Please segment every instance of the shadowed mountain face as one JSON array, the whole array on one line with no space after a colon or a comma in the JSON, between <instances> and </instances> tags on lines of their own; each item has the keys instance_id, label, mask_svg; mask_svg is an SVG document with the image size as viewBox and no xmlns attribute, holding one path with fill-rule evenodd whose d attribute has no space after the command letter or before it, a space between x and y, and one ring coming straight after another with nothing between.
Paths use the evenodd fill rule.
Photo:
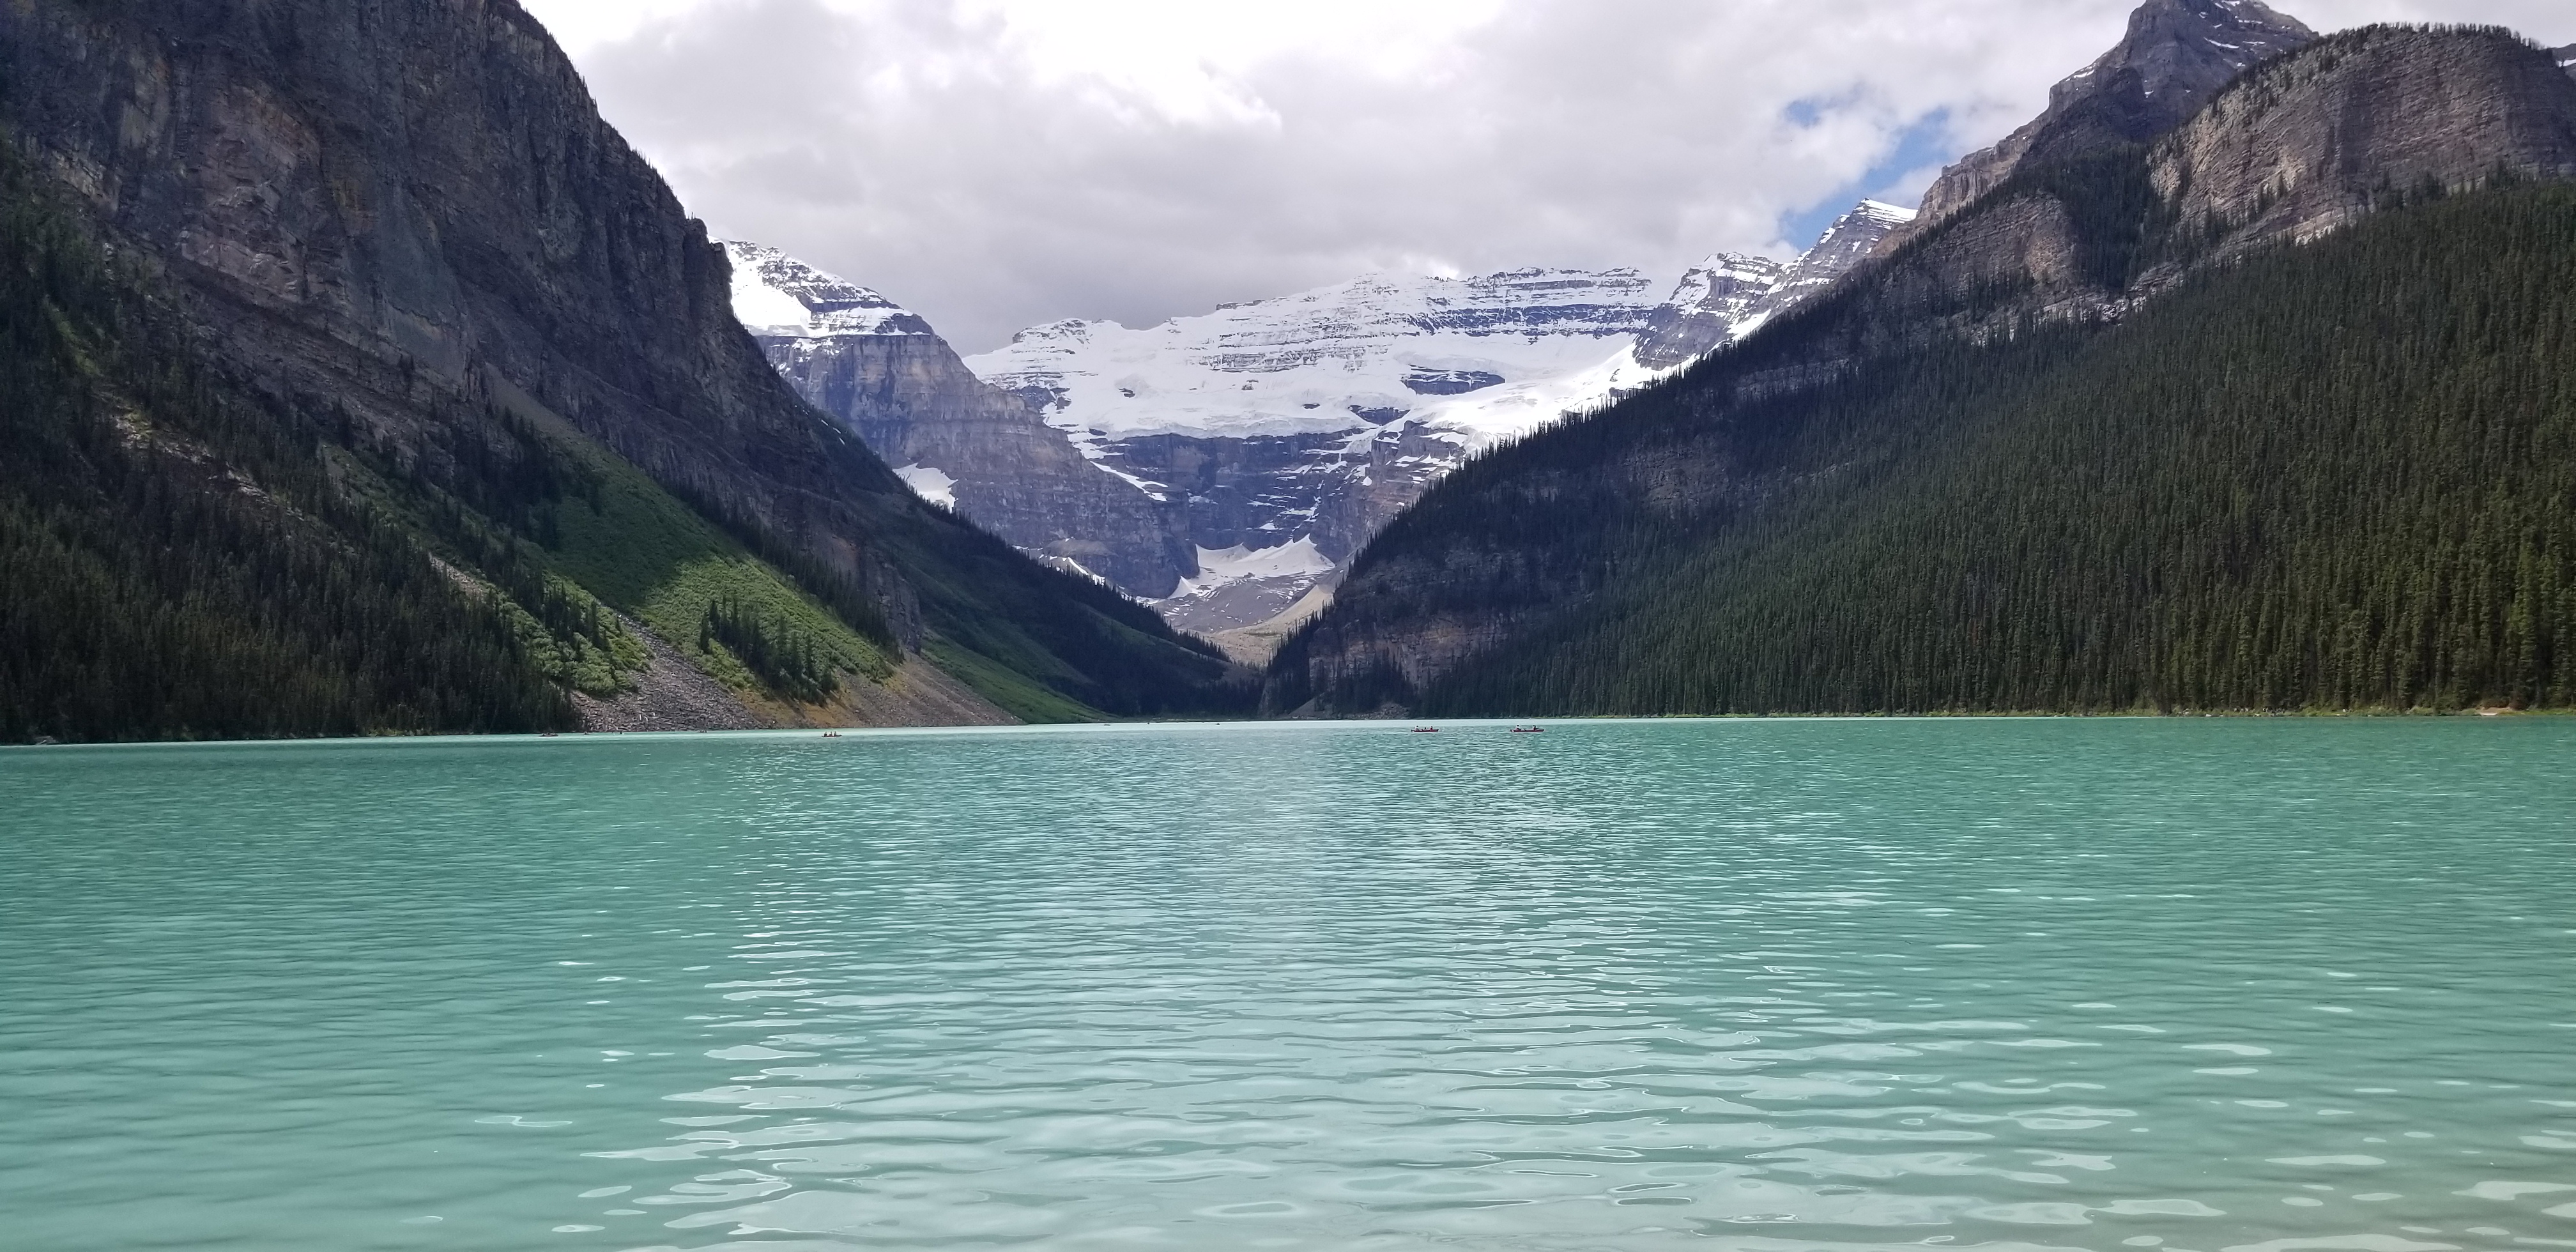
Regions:
<instances>
[{"instance_id":1,"label":"shadowed mountain face","mask_svg":"<svg viewBox=\"0 0 2576 1252\"><path fill-rule=\"evenodd\" d=\"M2200 31L2224 9L2301 46L2202 99L2162 131L2138 133L2162 113L2122 108L2075 122L2086 92L2062 89L2049 114L1953 178L1948 197L1983 179L1970 201L1911 229L1822 297L1682 375L1587 420L1531 439L1437 488L1360 556L1333 607L1284 647L1271 672L1268 705L1278 712L1363 713L1445 692L1486 713L1516 712L1512 700L1641 638L1674 655L1719 657L1730 648L1657 614L1717 612L1726 604L1723 581L1650 605L1645 588L1737 534L1816 524L1805 502L1828 498L1858 465L1882 465L1889 490L1931 490L1901 467L1941 449L1915 444L1904 415L1958 399L1985 369L2053 370L2038 358L1980 366L1969 355L2017 343L2080 343L2268 245L2315 241L2378 211L2506 183L2576 178L2576 84L2552 56L2503 31L2371 27L2311 42L2296 25L2254 4L2197 6L2155 0L2132 23L2131 39L2095 68L2136 75L2137 91L2107 98L2148 105L2171 83L2206 84L2221 65L2167 48L2177 21ZM1784 616L1743 636L1769 647L1828 649L1826 621L1867 612L1867 601L1842 599L1820 618L1806 609L1890 571L1848 570L1843 581L1766 605ZM2515 247L2554 227L2564 196L2502 219L2461 218ZM2159 341L2195 360L2225 348L2166 322ZM1629 692L1619 708L1683 711L1650 692ZM2072 376L2051 395L2101 395L2113 389ZM1970 411L1996 410L2017 398L1995 391ZM2352 255L2412 255L2396 242ZM1917 641L1924 649L1973 648L1947 638ZM2016 436L2045 443L2044 424Z\"/></svg>"},{"instance_id":2,"label":"shadowed mountain face","mask_svg":"<svg viewBox=\"0 0 2576 1252\"><path fill-rule=\"evenodd\" d=\"M516 424L596 444L758 549L857 591L903 646L1015 653L996 670L1042 673L1073 698L1101 704L1184 702L1216 669L1145 613L1077 579L1043 569L948 513L926 506L852 433L820 415L783 382L733 316L728 261L652 170L599 116L570 62L515 0L160 0L147 6L43 3L0 6L8 126L20 150L122 252L146 262L185 308L208 357L282 400L330 412L355 443L436 487Z\"/></svg>"}]
</instances>

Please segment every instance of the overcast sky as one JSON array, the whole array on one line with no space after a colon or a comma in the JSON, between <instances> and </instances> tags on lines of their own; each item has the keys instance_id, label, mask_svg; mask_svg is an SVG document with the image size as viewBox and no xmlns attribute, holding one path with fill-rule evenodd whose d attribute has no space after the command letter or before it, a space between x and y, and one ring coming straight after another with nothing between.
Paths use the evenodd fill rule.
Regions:
<instances>
[{"instance_id":1,"label":"overcast sky","mask_svg":"<svg viewBox=\"0 0 2576 1252\"><path fill-rule=\"evenodd\" d=\"M1383 270L1466 274L1531 265L1646 267L1660 279L1717 249L1786 254L1863 195L1912 204L1943 162L1998 138L2044 106L2047 87L2115 43L2133 0L524 0L573 54L606 112L719 235L769 242L920 311L965 353L997 347L1019 328L1073 316L1139 325ZM2555 44L2576 40L2576 8L2565 0L2283 0L2277 5L2323 31L2387 19L2500 22Z\"/></svg>"}]
</instances>

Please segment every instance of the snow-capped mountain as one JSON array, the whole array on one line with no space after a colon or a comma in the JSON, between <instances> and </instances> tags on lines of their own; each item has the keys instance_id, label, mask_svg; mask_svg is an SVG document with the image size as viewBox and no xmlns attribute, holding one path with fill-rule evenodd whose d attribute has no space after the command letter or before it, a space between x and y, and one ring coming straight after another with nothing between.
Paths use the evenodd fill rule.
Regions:
<instances>
[{"instance_id":1,"label":"snow-capped mountain","mask_svg":"<svg viewBox=\"0 0 2576 1252\"><path fill-rule=\"evenodd\" d=\"M1155 601L1177 625L1215 633L1266 621L1335 582L1345 564L1380 527L1471 454L1643 385L1731 341L1848 271L1912 213L1871 202L1840 219L1812 251L1787 264L1721 253L1666 290L1637 271L1528 269L1464 278L1378 275L1134 330L1107 322L1068 321L1026 330L1008 346L966 361L984 379L1017 392L1093 461L1185 511L1201 571Z\"/></svg>"},{"instance_id":2,"label":"snow-capped mountain","mask_svg":"<svg viewBox=\"0 0 2576 1252\"><path fill-rule=\"evenodd\" d=\"M1788 263L1722 253L1668 287L1636 270L1525 269L1470 277L1377 275L1136 329L1100 321L1066 321L1025 330L1004 348L961 362L925 321L881 295L754 244L731 243L737 313L782 372L813 402L850 426L925 496L951 505L1021 547L1152 602L1180 627L1218 635L1316 606L1369 537L1469 455L1646 384L1735 339L1848 271L1909 213L1867 203L1837 222L1812 251Z\"/></svg>"},{"instance_id":3,"label":"snow-capped mountain","mask_svg":"<svg viewBox=\"0 0 2576 1252\"><path fill-rule=\"evenodd\" d=\"M1913 211L1875 201L1866 201L1831 225L1813 249L1786 265L1761 258L1727 253L1715 254L1687 273L1674 293L1650 318L1636 345L1635 360L1651 369L1674 369L1748 334L1782 310L1826 288L1871 254L1885 238L1915 218Z\"/></svg>"},{"instance_id":4,"label":"snow-capped mountain","mask_svg":"<svg viewBox=\"0 0 2576 1252\"><path fill-rule=\"evenodd\" d=\"M814 345L847 336L933 335L930 324L876 291L824 273L775 249L742 242L727 242L723 245L733 266L732 295L736 317L757 336L788 337Z\"/></svg>"},{"instance_id":5,"label":"snow-capped mountain","mask_svg":"<svg viewBox=\"0 0 2576 1252\"><path fill-rule=\"evenodd\" d=\"M733 267L733 306L772 363L807 400L846 425L926 499L952 507L1026 551L1142 594L1167 594L1184 577L1200 572L1184 534L1182 512L1090 462L1014 395L979 381L926 321L872 290L842 280L772 249L735 241L725 245Z\"/></svg>"}]
</instances>

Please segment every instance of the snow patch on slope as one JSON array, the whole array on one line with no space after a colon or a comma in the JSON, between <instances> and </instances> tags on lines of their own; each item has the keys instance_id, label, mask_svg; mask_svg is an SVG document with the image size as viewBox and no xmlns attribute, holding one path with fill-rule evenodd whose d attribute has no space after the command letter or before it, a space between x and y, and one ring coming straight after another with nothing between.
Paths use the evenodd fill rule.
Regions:
<instances>
[{"instance_id":1,"label":"snow patch on slope","mask_svg":"<svg viewBox=\"0 0 2576 1252\"><path fill-rule=\"evenodd\" d=\"M1294 578L1313 579L1332 572L1335 563L1321 553L1311 536L1283 545L1259 550L1239 545L1225 550L1197 549L1200 574L1183 580L1174 598L1199 595L1228 583L1251 579Z\"/></svg>"},{"instance_id":2,"label":"snow patch on slope","mask_svg":"<svg viewBox=\"0 0 2576 1252\"><path fill-rule=\"evenodd\" d=\"M927 501L951 509L956 507L954 489L958 480L938 469L916 463L896 468L892 471L917 495Z\"/></svg>"},{"instance_id":3,"label":"snow patch on slope","mask_svg":"<svg viewBox=\"0 0 2576 1252\"><path fill-rule=\"evenodd\" d=\"M985 380L1018 392L1076 444L1088 446L1149 434L1238 437L1366 431L1430 409L1461 414L1479 411L1495 401L1459 402L1494 386L1587 371L1625 344L1661 300L1640 272L1531 269L1469 278L1378 274L1286 297L1234 305L1140 330L1102 321L1061 322L1024 331L1003 349L967 359Z\"/></svg>"},{"instance_id":4,"label":"snow patch on slope","mask_svg":"<svg viewBox=\"0 0 2576 1252\"><path fill-rule=\"evenodd\" d=\"M1213 633L1271 619L1308 596L1338 572L1338 564L1321 550L1312 536L1302 536L1286 544L1265 548L1238 546L1222 550L1198 548L1199 575L1184 579L1170 597L1146 602L1178 628Z\"/></svg>"}]
</instances>

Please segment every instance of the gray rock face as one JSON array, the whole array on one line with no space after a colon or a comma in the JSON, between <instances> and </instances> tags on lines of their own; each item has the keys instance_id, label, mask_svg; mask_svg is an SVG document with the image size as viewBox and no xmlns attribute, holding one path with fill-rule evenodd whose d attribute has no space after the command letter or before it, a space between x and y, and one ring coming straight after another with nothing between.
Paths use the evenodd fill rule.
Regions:
<instances>
[{"instance_id":1,"label":"gray rock face","mask_svg":"<svg viewBox=\"0 0 2576 1252\"><path fill-rule=\"evenodd\" d=\"M2571 76L2576 76L2576 44L2572 44L2552 50L2552 56L2561 67L2569 72Z\"/></svg>"},{"instance_id":2,"label":"gray rock face","mask_svg":"<svg viewBox=\"0 0 2576 1252\"><path fill-rule=\"evenodd\" d=\"M0 5L19 131L116 232L158 257L206 309L205 330L278 387L334 397L381 438L434 455L444 405L484 402L506 383L665 481L772 524L810 518L842 563L893 591L899 571L867 556L872 516L913 507L898 479L783 388L731 316L725 260L648 165L599 118L571 64L517 4L426 0L171 0L146 6Z\"/></svg>"},{"instance_id":3,"label":"gray rock face","mask_svg":"<svg viewBox=\"0 0 2576 1252\"><path fill-rule=\"evenodd\" d=\"M1785 274L1785 266L1765 258L1720 252L1687 272L1672 297L1654 312L1637 341L1638 362L1653 368L1672 368L1706 354L1737 337L1763 313Z\"/></svg>"},{"instance_id":4,"label":"gray rock face","mask_svg":"<svg viewBox=\"0 0 2576 1252\"><path fill-rule=\"evenodd\" d=\"M1890 248L1954 215L1999 186L2029 162L2057 159L2110 144L2147 141L2180 124L2245 69L2314 40L2316 34L2302 23L2255 0L2150 0L2132 13L2124 40L2093 64L2053 86L2047 110L1994 147L1976 152L1945 170L1926 195L1915 223L1891 236Z\"/></svg>"},{"instance_id":5,"label":"gray rock face","mask_svg":"<svg viewBox=\"0 0 2576 1252\"><path fill-rule=\"evenodd\" d=\"M734 266L734 308L776 369L812 404L840 421L927 497L951 507L1024 550L1071 565L1141 596L1163 597L1198 568L1177 506L1096 465L1038 417L1021 396L980 381L925 320L871 290L831 276L768 248L740 242L725 244Z\"/></svg>"},{"instance_id":6,"label":"gray rock face","mask_svg":"<svg viewBox=\"0 0 2576 1252\"><path fill-rule=\"evenodd\" d=\"M1835 220L1815 246L1785 266L1758 258L1719 253L1688 273L1673 297L1652 316L1636 345L1636 361L1652 370L1676 368L1750 333L1763 323L1831 286L1869 257L1887 237L1914 219L1913 211L1872 201Z\"/></svg>"},{"instance_id":7,"label":"gray rock face","mask_svg":"<svg viewBox=\"0 0 2576 1252\"><path fill-rule=\"evenodd\" d=\"M1975 291L2011 293L1979 314L1945 314L1941 326L1976 334L1981 323L2024 316L2114 316L2181 277L2193 263L2230 256L2281 238L2304 239L2407 196L2475 187L2501 171L2532 178L2576 177L2576 80L2559 72L2555 57L2504 31L2380 26L2339 33L2248 71L2143 150L2117 136L2097 136L2100 146L2025 158L2025 170L2092 155L2131 153L2166 226L2158 251L2133 272L2105 261L2105 225L2087 229L2054 191L2035 185L1999 189L1923 231L1905 254L1880 266L1875 299L1920 307L1959 307Z\"/></svg>"},{"instance_id":8,"label":"gray rock face","mask_svg":"<svg viewBox=\"0 0 2576 1252\"><path fill-rule=\"evenodd\" d=\"M2473 187L2502 170L2531 178L2576 178L2576 80L2561 72L2556 58L2502 31L2436 31L2398 27L2369 27L2332 36L2298 57L2260 68L2156 145L2150 159L2154 186L2173 208L2184 231L2227 235L2233 251L2285 236L2308 237L2427 185L2451 191Z\"/></svg>"}]
</instances>

